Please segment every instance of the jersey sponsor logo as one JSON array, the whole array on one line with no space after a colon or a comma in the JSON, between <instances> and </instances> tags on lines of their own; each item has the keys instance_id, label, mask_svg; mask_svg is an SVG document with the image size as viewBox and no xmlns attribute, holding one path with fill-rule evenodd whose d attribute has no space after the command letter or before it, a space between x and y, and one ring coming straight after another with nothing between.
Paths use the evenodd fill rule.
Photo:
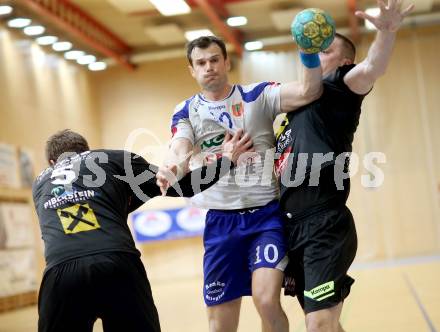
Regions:
<instances>
[{"instance_id":1,"label":"jersey sponsor logo","mask_svg":"<svg viewBox=\"0 0 440 332\"><path fill-rule=\"evenodd\" d=\"M289 129L283 134L284 133L280 134L280 135L277 141L277 152L281 152L285 150L287 146L291 145L292 141L293 140L291 135L292 129Z\"/></svg>"},{"instance_id":2,"label":"jersey sponsor logo","mask_svg":"<svg viewBox=\"0 0 440 332\"><path fill-rule=\"evenodd\" d=\"M220 146L223 142L225 135L223 134L221 134L209 140L203 141L201 145L201 148L202 150L216 146Z\"/></svg>"},{"instance_id":3,"label":"jersey sponsor logo","mask_svg":"<svg viewBox=\"0 0 440 332\"><path fill-rule=\"evenodd\" d=\"M330 282L325 283L318 286L309 291L304 290L304 296L317 301L322 301L322 300L331 296L335 294L334 291L334 281L330 281Z\"/></svg>"},{"instance_id":4,"label":"jersey sponsor logo","mask_svg":"<svg viewBox=\"0 0 440 332\"><path fill-rule=\"evenodd\" d=\"M56 186L58 187L54 187L51 191L51 194L56 197L58 197L62 196L65 192L65 190L64 186Z\"/></svg>"},{"instance_id":5,"label":"jersey sponsor logo","mask_svg":"<svg viewBox=\"0 0 440 332\"><path fill-rule=\"evenodd\" d=\"M226 284L220 281L216 281L205 285L205 297L208 301L215 302L219 301L225 294L224 289L225 285Z\"/></svg>"},{"instance_id":6,"label":"jersey sponsor logo","mask_svg":"<svg viewBox=\"0 0 440 332\"><path fill-rule=\"evenodd\" d=\"M221 111L222 109L226 109L226 106L224 105L219 105L217 106L208 106L208 109L212 111L212 110L215 111Z\"/></svg>"},{"instance_id":7,"label":"jersey sponsor logo","mask_svg":"<svg viewBox=\"0 0 440 332\"><path fill-rule=\"evenodd\" d=\"M232 112L233 116L237 117L241 117L243 113L243 104L241 101L240 103L232 105Z\"/></svg>"},{"instance_id":8,"label":"jersey sponsor logo","mask_svg":"<svg viewBox=\"0 0 440 332\"><path fill-rule=\"evenodd\" d=\"M89 204L78 204L62 209L58 209L57 212L58 215L65 233L70 234L86 231L96 230L96 229L100 228L98 221L94 213L93 209L90 208Z\"/></svg>"},{"instance_id":9,"label":"jersey sponsor logo","mask_svg":"<svg viewBox=\"0 0 440 332\"><path fill-rule=\"evenodd\" d=\"M52 209L57 208L67 203L75 203L88 200L95 197L96 193L94 190L90 190L78 191L74 190L70 192L71 191L63 191L65 190L63 186L58 186L53 188L51 193L55 196L48 200L43 205L45 209Z\"/></svg>"}]
</instances>

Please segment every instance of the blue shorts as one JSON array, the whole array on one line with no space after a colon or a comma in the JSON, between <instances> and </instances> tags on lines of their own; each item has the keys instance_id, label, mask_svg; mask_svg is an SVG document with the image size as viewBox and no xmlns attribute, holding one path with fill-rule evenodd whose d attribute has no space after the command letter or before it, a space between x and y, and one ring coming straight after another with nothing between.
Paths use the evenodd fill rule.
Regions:
<instances>
[{"instance_id":1,"label":"blue shorts","mask_svg":"<svg viewBox=\"0 0 440 332\"><path fill-rule=\"evenodd\" d=\"M277 201L273 201L262 207L245 209L240 211L216 210L209 210L206 217L206 224L204 234L204 244L205 248L204 261L204 299L207 306L213 306L245 296L252 295L251 287L252 271L262 267L284 269L287 262L285 256L286 252L282 218Z\"/></svg>"}]
</instances>

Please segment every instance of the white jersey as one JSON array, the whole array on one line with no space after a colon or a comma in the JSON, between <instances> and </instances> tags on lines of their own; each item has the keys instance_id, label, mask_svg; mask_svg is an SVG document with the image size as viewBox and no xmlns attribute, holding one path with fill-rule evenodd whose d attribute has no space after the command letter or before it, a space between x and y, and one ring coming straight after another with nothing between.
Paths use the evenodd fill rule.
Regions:
<instances>
[{"instance_id":1,"label":"white jersey","mask_svg":"<svg viewBox=\"0 0 440 332\"><path fill-rule=\"evenodd\" d=\"M273 129L273 121L280 112L280 85L272 82L265 82L246 86L234 85L230 93L225 99L218 101L208 101L200 94L194 96L178 105L175 110L172 121L173 140L180 138L187 138L192 142L195 152L201 152L204 161L210 155L221 153L221 146L227 129L231 132L241 128L251 136L256 154L247 159L247 163L234 169L211 188L193 197L192 202L196 205L203 208L228 210L262 206L277 198L279 193L278 186L273 170L275 139ZM191 163L194 167L201 165L195 165L194 157Z\"/></svg>"}]
</instances>

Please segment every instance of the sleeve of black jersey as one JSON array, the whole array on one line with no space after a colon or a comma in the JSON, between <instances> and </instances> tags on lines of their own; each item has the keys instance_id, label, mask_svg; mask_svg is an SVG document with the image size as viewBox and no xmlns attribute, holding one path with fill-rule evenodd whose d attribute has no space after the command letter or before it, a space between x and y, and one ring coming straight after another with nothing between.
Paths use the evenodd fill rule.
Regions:
<instances>
[{"instance_id":1,"label":"sleeve of black jersey","mask_svg":"<svg viewBox=\"0 0 440 332\"><path fill-rule=\"evenodd\" d=\"M175 197L191 197L207 189L213 185L233 167L233 163L226 157L218 158L215 163L210 164L194 170L186 174L183 178L168 189L166 196ZM161 195L160 189L156 182L156 175L158 171L158 166L149 163L143 158L135 154L131 153L130 159L131 169L131 178L125 171L127 178L126 180L131 188L130 197L131 195L129 210L133 211L139 207L149 199ZM139 179L144 181L140 183L133 178L143 176ZM140 190L143 195L136 194L136 189Z\"/></svg>"},{"instance_id":2,"label":"sleeve of black jersey","mask_svg":"<svg viewBox=\"0 0 440 332\"><path fill-rule=\"evenodd\" d=\"M365 96L369 94L371 90L367 92L367 93L363 95L359 95L352 91L345 83L344 78L347 73L353 69L356 65L357 64L348 64L350 65L345 65L338 67L336 71L332 74L329 75L329 81L332 82L345 91L348 95L352 95L357 97L361 99L362 100Z\"/></svg>"},{"instance_id":3,"label":"sleeve of black jersey","mask_svg":"<svg viewBox=\"0 0 440 332\"><path fill-rule=\"evenodd\" d=\"M226 157L218 158L217 161L210 164L194 170L188 173L179 181L167 190L166 196L175 197L191 197L209 188L217 182L222 177L229 172L233 165L232 161Z\"/></svg>"}]
</instances>

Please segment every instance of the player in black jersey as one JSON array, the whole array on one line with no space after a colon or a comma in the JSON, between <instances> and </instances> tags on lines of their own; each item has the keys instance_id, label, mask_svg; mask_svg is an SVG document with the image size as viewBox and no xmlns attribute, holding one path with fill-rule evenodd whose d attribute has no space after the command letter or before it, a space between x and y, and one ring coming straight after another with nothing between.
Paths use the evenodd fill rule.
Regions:
<instances>
[{"instance_id":1,"label":"player in black jersey","mask_svg":"<svg viewBox=\"0 0 440 332\"><path fill-rule=\"evenodd\" d=\"M349 154L352 150L352 142L359 120L363 98L371 90L376 79L384 73L389 61L397 32L404 17L411 12L413 5L401 11L401 1L389 0L387 5L379 0L380 14L376 17L372 17L363 12L356 12L357 16L366 19L375 25L378 30L374 41L370 47L367 57L357 65L353 64L355 57L355 48L352 42L344 36L338 34L329 48L319 55L323 71L323 94L318 100L293 112L287 114L277 135L277 143L276 147L279 158L276 162L276 171L280 178L281 196L281 206L286 216L287 241L289 252L289 265L285 272L285 294L296 295L306 315L307 332L332 332L343 331L339 319L344 299L348 296L353 279L346 274L356 254L357 238L353 218L350 211L346 206L350 183L348 172Z\"/></svg>"},{"instance_id":2,"label":"player in black jersey","mask_svg":"<svg viewBox=\"0 0 440 332\"><path fill-rule=\"evenodd\" d=\"M123 150L90 150L87 142L81 135L65 129L49 138L46 147L46 156L50 166L39 175L33 185L33 197L45 246L46 267L40 289L38 305L39 314L38 331L91 332L96 318L102 318L104 331L155 331L160 331L159 319L146 273L127 224L128 214L136 209L149 199L162 194L156 183L156 177L162 181L171 180L173 174L167 169L159 169L138 155ZM232 137L226 137L222 156L216 162L195 170L167 189L166 196L192 196L208 188L229 171L241 153L247 152L252 143L248 136L241 131Z\"/></svg>"}]
</instances>

